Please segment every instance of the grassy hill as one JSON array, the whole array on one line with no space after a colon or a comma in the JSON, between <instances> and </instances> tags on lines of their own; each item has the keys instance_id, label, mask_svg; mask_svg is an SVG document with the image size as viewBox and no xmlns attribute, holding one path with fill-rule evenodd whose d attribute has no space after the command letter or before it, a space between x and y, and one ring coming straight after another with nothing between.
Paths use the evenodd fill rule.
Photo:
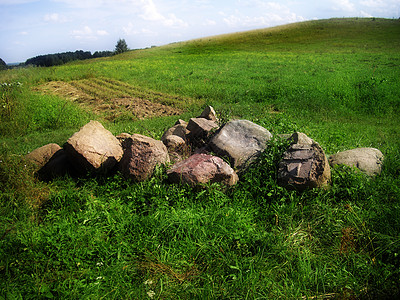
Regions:
<instances>
[{"instance_id":1,"label":"grassy hill","mask_svg":"<svg viewBox=\"0 0 400 300\"><path fill-rule=\"evenodd\" d=\"M309 21L270 28L187 41L149 49L131 51L117 56L71 63L59 67L15 69L0 72L0 298L156 298L267 298L371 298L394 297L399 294L400 272L400 163L400 20L354 18ZM301 131L320 143L328 154L357 147L376 147L386 155L382 174L373 179L343 167L332 169L333 185L330 190L312 190L301 194L284 190L276 184L276 164L285 147L281 141L274 141L254 169L229 191L215 184L201 191L168 184L161 169L148 183L128 183L117 174L110 177L78 180L66 177L47 183L37 181L21 156L51 141L61 145L89 119L96 119L115 134L124 132L145 134L157 138L179 118L187 119L198 115L206 104L214 106L222 120L245 118L265 127L274 134Z\"/></svg>"}]
</instances>

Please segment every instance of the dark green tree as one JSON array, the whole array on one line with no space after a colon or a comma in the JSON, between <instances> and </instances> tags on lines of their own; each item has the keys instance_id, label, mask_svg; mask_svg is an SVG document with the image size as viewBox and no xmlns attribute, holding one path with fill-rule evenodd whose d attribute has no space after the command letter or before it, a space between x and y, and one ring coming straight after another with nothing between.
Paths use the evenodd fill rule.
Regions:
<instances>
[{"instance_id":1,"label":"dark green tree","mask_svg":"<svg viewBox=\"0 0 400 300\"><path fill-rule=\"evenodd\" d=\"M118 54L128 51L129 49L125 40L126 39L119 39L115 47L115 54Z\"/></svg>"}]
</instances>

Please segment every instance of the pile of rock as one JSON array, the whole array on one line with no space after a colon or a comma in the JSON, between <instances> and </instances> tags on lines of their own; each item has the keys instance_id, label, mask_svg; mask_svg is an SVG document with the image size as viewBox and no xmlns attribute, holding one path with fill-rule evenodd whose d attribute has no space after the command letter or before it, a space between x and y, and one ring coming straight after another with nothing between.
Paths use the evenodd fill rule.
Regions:
<instances>
[{"instance_id":1,"label":"pile of rock","mask_svg":"<svg viewBox=\"0 0 400 300\"><path fill-rule=\"evenodd\" d=\"M137 182L146 180L151 177L157 165L164 165L168 168L167 173L169 180L174 183L185 183L194 186L200 184L219 182L229 186L236 184L239 179L238 173L244 173L266 148L267 143L273 135L266 129L247 120L232 120L219 129L217 115L212 107L207 107L199 117L190 119L188 123L180 119L173 127L166 130L160 141L143 135L123 133L115 137L97 121L91 121L70 137L62 148L55 144L46 145L31 152L26 157L36 165L39 177L47 181L57 176L67 174L78 176L119 171L127 178ZM379 150L371 148L354 149L333 155L328 159L320 145L302 133L295 133L286 137L290 139L291 145L284 154L279 164L278 181L281 185L299 190L328 186L330 182L330 165L343 164L358 168L370 176L380 173L383 156Z\"/></svg>"}]
</instances>

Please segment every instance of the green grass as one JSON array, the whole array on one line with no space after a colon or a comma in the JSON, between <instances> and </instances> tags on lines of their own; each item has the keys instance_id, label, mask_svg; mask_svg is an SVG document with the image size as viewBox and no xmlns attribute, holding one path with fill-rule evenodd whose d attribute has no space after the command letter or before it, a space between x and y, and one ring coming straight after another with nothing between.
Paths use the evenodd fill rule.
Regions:
<instances>
[{"instance_id":1,"label":"green grass","mask_svg":"<svg viewBox=\"0 0 400 300\"><path fill-rule=\"evenodd\" d=\"M15 83L11 86L2 86L0 116L0 299L60 298L65 299L176 299L295 299L319 296L339 299L358 298L375 299L396 297L400 292L400 134L399 130L400 76L400 22L396 20L374 19L334 19L298 23L270 29L207 38L143 50L132 51L113 57L73 63L53 68L29 68L0 72L0 82ZM337 167L332 170L332 188L328 190L312 190L300 194L277 186L276 173L277 164L286 146L284 141L274 139L256 165L233 188L225 189L216 184L200 189L168 184L162 167L148 182L132 184L117 174L93 179L60 178L48 183L38 182L21 155L50 142L62 144L87 121L97 117L64 98L37 93L34 88L43 83L55 80L82 84L111 97L135 93L156 102L164 100L186 111L179 118L188 119L199 114L205 104L213 105L223 119L245 118L263 126L275 134L302 131L320 143L327 153L359 147L376 147L385 153L383 174L371 179L348 168ZM141 121L123 119L103 124L115 134L126 132L144 134L158 138L178 117L162 117Z\"/></svg>"}]
</instances>

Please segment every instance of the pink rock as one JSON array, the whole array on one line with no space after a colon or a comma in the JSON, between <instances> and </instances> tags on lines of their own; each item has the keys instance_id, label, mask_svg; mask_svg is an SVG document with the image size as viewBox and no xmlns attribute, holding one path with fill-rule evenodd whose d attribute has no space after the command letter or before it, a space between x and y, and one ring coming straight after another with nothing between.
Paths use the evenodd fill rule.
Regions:
<instances>
[{"instance_id":1,"label":"pink rock","mask_svg":"<svg viewBox=\"0 0 400 300\"><path fill-rule=\"evenodd\" d=\"M235 185L238 181L238 177L234 170L224 161L220 158L215 156L204 154L194 154L186 160L176 163L171 169L167 171L168 177L171 182L178 183L186 183L193 186L200 184L219 182L229 186Z\"/></svg>"},{"instance_id":2,"label":"pink rock","mask_svg":"<svg viewBox=\"0 0 400 300\"><path fill-rule=\"evenodd\" d=\"M119 167L120 170L124 176L138 182L143 181L151 177L157 164L167 164L170 160L166 147L161 141L155 140L149 137L138 134L134 134L124 141L124 154L120 162Z\"/></svg>"}]
</instances>

